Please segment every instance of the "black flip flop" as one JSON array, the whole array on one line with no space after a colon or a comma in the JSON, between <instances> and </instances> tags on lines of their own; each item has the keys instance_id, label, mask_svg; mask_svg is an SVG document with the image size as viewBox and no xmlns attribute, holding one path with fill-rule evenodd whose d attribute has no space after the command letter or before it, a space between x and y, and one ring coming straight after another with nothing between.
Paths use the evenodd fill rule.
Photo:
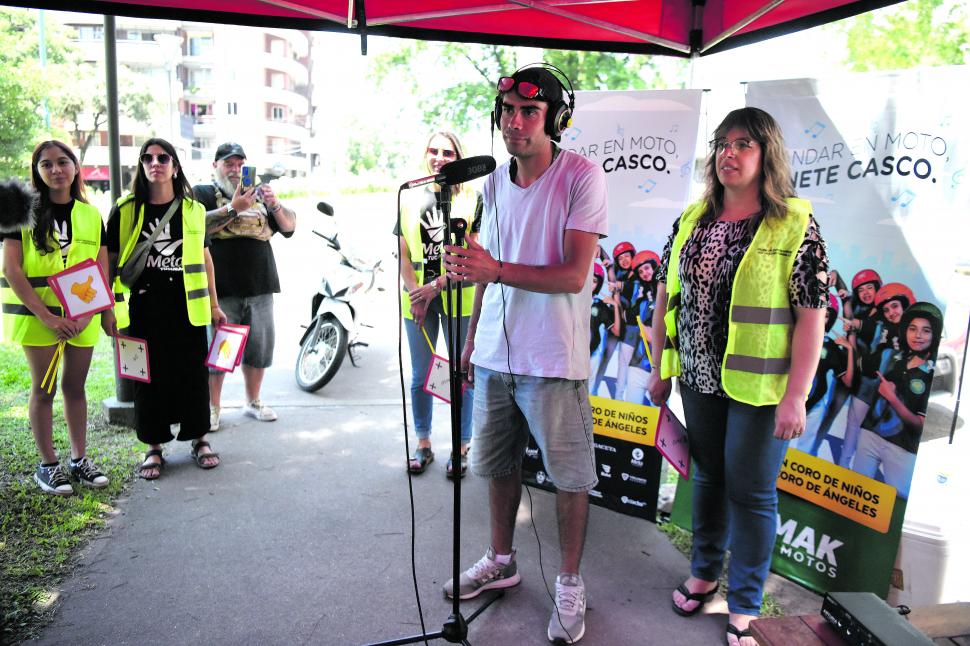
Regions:
<instances>
[{"instance_id":1,"label":"black flip flop","mask_svg":"<svg viewBox=\"0 0 970 646\"><path fill-rule=\"evenodd\" d=\"M413 474L420 474L424 472L429 464L434 461L434 454L430 447L418 447L414 452L408 464L408 471Z\"/></svg>"},{"instance_id":2,"label":"black flip flop","mask_svg":"<svg viewBox=\"0 0 970 646\"><path fill-rule=\"evenodd\" d=\"M728 635L733 636L738 639L739 644L741 639L746 637L753 638L750 628L748 628L741 630L729 622L726 629L725 643L730 646L730 641Z\"/></svg>"},{"instance_id":3,"label":"black flip flop","mask_svg":"<svg viewBox=\"0 0 970 646\"><path fill-rule=\"evenodd\" d=\"M700 603L691 610L687 611L679 606L671 599L672 608L675 613L683 617L691 617L699 613L706 603L714 597L718 589L718 585L708 592L704 592L692 593L687 589L685 584L681 584L676 590L684 596L686 601L696 601Z\"/></svg>"}]
</instances>

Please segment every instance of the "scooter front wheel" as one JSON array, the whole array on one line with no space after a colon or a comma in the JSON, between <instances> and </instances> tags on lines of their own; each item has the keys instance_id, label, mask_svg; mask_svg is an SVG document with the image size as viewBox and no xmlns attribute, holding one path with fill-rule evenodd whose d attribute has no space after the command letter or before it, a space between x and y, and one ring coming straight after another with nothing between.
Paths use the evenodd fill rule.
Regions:
<instances>
[{"instance_id":1,"label":"scooter front wheel","mask_svg":"<svg viewBox=\"0 0 970 646\"><path fill-rule=\"evenodd\" d=\"M334 377L347 353L348 341L348 333L336 319L329 317L316 319L301 345L296 362L295 375L297 385L304 391L315 392L324 386Z\"/></svg>"}]
</instances>

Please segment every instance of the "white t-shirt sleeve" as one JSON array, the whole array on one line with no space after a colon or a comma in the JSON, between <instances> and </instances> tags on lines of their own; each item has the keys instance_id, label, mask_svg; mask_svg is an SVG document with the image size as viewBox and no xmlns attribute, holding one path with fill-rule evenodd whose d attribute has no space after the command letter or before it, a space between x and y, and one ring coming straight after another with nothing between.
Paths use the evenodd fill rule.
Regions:
<instances>
[{"instance_id":1,"label":"white t-shirt sleeve","mask_svg":"<svg viewBox=\"0 0 970 646\"><path fill-rule=\"evenodd\" d=\"M606 237L608 233L608 207L606 174L600 167L583 159L589 167L584 169L578 169L571 187L570 205L565 228L597 234L601 238Z\"/></svg>"}]
</instances>

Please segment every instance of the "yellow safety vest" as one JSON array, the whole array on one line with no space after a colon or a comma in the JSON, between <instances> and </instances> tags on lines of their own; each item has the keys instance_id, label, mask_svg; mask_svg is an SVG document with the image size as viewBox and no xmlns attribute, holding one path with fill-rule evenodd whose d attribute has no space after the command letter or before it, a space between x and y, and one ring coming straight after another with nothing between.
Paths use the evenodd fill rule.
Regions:
<instances>
[{"instance_id":1,"label":"yellow safety vest","mask_svg":"<svg viewBox=\"0 0 970 646\"><path fill-rule=\"evenodd\" d=\"M188 314L191 324L197 326L209 325L211 321L210 302L204 256L205 208L200 202L185 198L181 208L183 236L182 251L182 269ZM118 328L126 328L130 323L128 304L130 289L122 283L119 276L120 268L131 254L139 241L143 223L144 206L134 218L134 196L129 194L119 199L117 203L120 217L120 228L119 232L121 252L118 259L114 288L116 296L115 312Z\"/></svg>"},{"instance_id":2,"label":"yellow safety vest","mask_svg":"<svg viewBox=\"0 0 970 646\"><path fill-rule=\"evenodd\" d=\"M101 246L102 218L97 208L76 199L71 212L71 243L66 260L62 257L58 241L51 236L52 252L42 253L36 248L29 228L21 228L21 240L24 274L42 302L56 315L63 316L63 309L46 278L87 259L96 259ZM50 346L59 343L55 332L42 323L22 302L10 287L5 278L0 278L0 288L3 316L4 340L28 346ZM93 347L99 338L100 314L95 314L82 333L66 342L71 345L81 347Z\"/></svg>"},{"instance_id":3,"label":"yellow safety vest","mask_svg":"<svg viewBox=\"0 0 970 646\"><path fill-rule=\"evenodd\" d=\"M419 285L424 285L424 267L425 263L420 222L420 215L416 204L414 202L402 206L401 219L401 232L408 246L410 257ZM478 195L476 191L467 187L455 194L452 204L451 214L452 220L460 218L466 222L466 235L471 233L471 228L478 202ZM462 317L471 316L474 302L474 285L462 288ZM401 306L404 317L411 319L410 308L411 303L407 290L402 287L401 296ZM455 314L457 306L457 298L453 298L451 305L451 313ZM442 257L440 274L444 275L444 266ZM445 291L439 296L447 302Z\"/></svg>"},{"instance_id":4,"label":"yellow safety vest","mask_svg":"<svg viewBox=\"0 0 970 646\"><path fill-rule=\"evenodd\" d=\"M811 203L804 199L788 198L788 215L782 220L763 219L739 265L733 283L730 302L727 345L721 368L722 386L726 394L738 401L757 406L778 404L786 390L791 358L791 339L794 320L790 305L788 287L797 252L803 242L811 213ZM682 374L676 323L681 297L679 262L681 250L706 209L704 201L691 204L681 217L678 232L671 249L667 275L668 298L665 319L667 335L661 358L661 377L666 378Z\"/></svg>"}]
</instances>

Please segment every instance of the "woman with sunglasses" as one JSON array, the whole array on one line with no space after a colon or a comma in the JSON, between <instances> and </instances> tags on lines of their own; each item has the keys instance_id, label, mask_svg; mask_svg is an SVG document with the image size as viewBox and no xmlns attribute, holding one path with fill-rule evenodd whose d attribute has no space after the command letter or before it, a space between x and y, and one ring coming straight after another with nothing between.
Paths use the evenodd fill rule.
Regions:
<instances>
[{"instance_id":1,"label":"woman with sunglasses","mask_svg":"<svg viewBox=\"0 0 970 646\"><path fill-rule=\"evenodd\" d=\"M450 300L452 314L457 315L457 290L449 298L445 291L446 281L443 266L443 245L445 241L445 222L441 207L442 186L432 184L402 206L399 222L394 231L400 241L400 266L402 281L401 305L411 358L412 375L411 384L412 413L418 444L408 463L408 470L416 475L422 473L435 458L431 448L432 396L423 390L439 329L444 329L449 346L447 306ZM467 235L476 236L480 225L482 204L481 194L466 185L451 186L451 218L465 220ZM441 130L430 137L424 151L424 163L429 174L438 174L445 164L462 158L462 150L457 135ZM472 392L469 388L462 398L461 433L461 464L456 466L449 457L446 469L447 477L463 477L467 470L467 452L472 433ZM464 340L474 299L474 286L462 288L459 338Z\"/></svg>"},{"instance_id":2,"label":"woman with sunglasses","mask_svg":"<svg viewBox=\"0 0 970 646\"><path fill-rule=\"evenodd\" d=\"M673 609L679 616L695 616L717 590L726 550L730 550L727 600L730 613L726 639L729 646L755 646L747 626L759 613L776 534L777 478L790 440L804 433L807 398L822 348L827 300L827 255L808 201L794 198L790 168L780 127L768 113L751 107L730 112L717 128L706 166L705 196L682 213L667 244L659 272L653 331L659 342L653 344L653 365L661 368L650 373L650 399L657 405L668 400L672 375L679 378L693 467L693 540L690 577L672 594Z\"/></svg>"},{"instance_id":3,"label":"woman with sunglasses","mask_svg":"<svg viewBox=\"0 0 970 646\"><path fill-rule=\"evenodd\" d=\"M104 227L99 210L87 203L78 160L66 143L50 140L37 145L31 159L31 181L39 197L33 227L0 236L3 242L3 274L2 289L4 341L22 344L32 381L28 407L30 425L41 461L34 475L35 482L48 494L67 496L74 492L67 473L61 468L53 443L53 390L42 386L58 344L65 341L60 369L64 409L71 449L70 476L83 486L103 488L110 482L86 455L87 404L85 383L100 327L109 335L114 334L114 315L109 311L75 320L64 317L58 300L45 278L85 260L95 259L107 273L107 253L104 244Z\"/></svg>"},{"instance_id":4,"label":"woman with sunglasses","mask_svg":"<svg viewBox=\"0 0 970 646\"><path fill-rule=\"evenodd\" d=\"M208 374L205 362L207 351L206 324L227 322L216 297L212 264L205 232L205 208L193 198L191 186L183 173L175 149L165 140L153 138L143 144L130 192L113 208L106 228L110 265L118 275L140 241L145 241L162 226L149 250L144 270L127 286L116 276L115 291L123 296L115 305L119 328L128 327L128 335L147 340L151 382L135 382L134 397L136 434L150 448L137 472L143 479L158 479L164 464L161 445L173 439L171 425L179 424L179 441L192 440L192 456L198 466L206 470L219 466L219 458L204 438L209 429Z\"/></svg>"}]
</instances>

